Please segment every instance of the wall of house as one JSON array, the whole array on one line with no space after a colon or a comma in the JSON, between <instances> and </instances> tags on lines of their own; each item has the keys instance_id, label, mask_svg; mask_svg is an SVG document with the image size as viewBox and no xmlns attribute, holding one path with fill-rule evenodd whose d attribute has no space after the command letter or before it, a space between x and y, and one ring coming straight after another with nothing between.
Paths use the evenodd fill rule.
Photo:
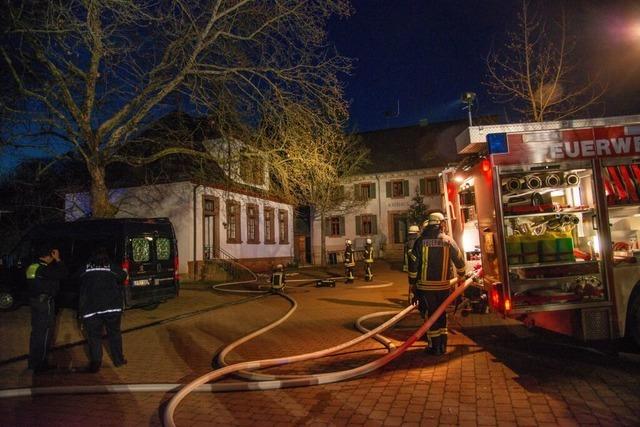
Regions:
<instances>
[{"instance_id":1,"label":"wall of house","mask_svg":"<svg viewBox=\"0 0 640 427\"><path fill-rule=\"evenodd\" d=\"M201 265L204 258L203 223L203 195L216 197L218 202L217 213L218 242L223 258L227 254L243 263L256 271L266 271L274 264L291 262L293 258L293 206L253 196L211 187L196 186L190 182L180 182L112 190L109 199L119 208L118 217L167 217L171 220L177 236L180 261L180 273L186 275L191 273L195 265ZM288 243L280 243L278 221L277 215L274 222L275 244L264 244L264 207L271 207L277 213L280 208L288 211ZM227 223L225 199L237 201L240 207L240 243L228 243L225 225ZM66 194L66 220L71 221L90 214L90 206L88 193ZM259 243L247 243L247 219L246 206L250 203L258 205ZM194 195L196 200L194 214ZM196 236L194 249L194 231Z\"/></svg>"},{"instance_id":2,"label":"wall of house","mask_svg":"<svg viewBox=\"0 0 640 427\"><path fill-rule=\"evenodd\" d=\"M357 175L343 185L349 190L356 184L374 182L376 185L375 198L369 200L364 206L346 214L336 212L335 215L344 215L344 236L326 236L326 249L329 254L336 253L338 263L342 260L341 255L345 245L345 239L351 239L354 243L355 249L358 250L362 248L367 237L372 238L375 250L375 256L393 260L401 260L403 255L403 244L397 244L393 242L393 226L392 219L394 214L406 214L418 189L420 188L420 180L424 178L437 178L443 168L412 170L382 173L375 175ZM370 236L356 234L356 217L365 214L376 215L377 223L377 233ZM319 219L315 219L312 228L312 251L314 264L320 264L321 232ZM387 197L387 182L408 180L408 194L401 197ZM424 196L423 200L428 209L443 209L441 193L434 195Z\"/></svg>"}]
</instances>

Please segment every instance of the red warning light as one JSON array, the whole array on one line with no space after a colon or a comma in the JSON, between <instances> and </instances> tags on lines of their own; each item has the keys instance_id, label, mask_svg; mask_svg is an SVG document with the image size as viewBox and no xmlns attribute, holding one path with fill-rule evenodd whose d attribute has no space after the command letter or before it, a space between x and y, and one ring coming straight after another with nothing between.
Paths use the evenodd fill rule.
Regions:
<instances>
[{"instance_id":1,"label":"red warning light","mask_svg":"<svg viewBox=\"0 0 640 427\"><path fill-rule=\"evenodd\" d=\"M486 159L482 159L481 164L482 171L485 172L485 173L490 171L491 169L491 165L489 160L485 158Z\"/></svg>"}]
</instances>

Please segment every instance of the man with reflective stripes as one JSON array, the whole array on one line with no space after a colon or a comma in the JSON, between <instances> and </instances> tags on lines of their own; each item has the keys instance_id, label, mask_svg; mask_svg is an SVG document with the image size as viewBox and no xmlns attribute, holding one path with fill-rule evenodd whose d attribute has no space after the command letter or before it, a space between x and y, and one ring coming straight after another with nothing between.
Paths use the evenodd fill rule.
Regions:
<instances>
[{"instance_id":1,"label":"man with reflective stripes","mask_svg":"<svg viewBox=\"0 0 640 427\"><path fill-rule=\"evenodd\" d=\"M355 266L355 255L353 251L351 239L346 239L345 244L344 258L345 274L346 278L345 283L350 284L348 283L353 283L354 279L354 274L353 274Z\"/></svg>"},{"instance_id":2,"label":"man with reflective stripes","mask_svg":"<svg viewBox=\"0 0 640 427\"><path fill-rule=\"evenodd\" d=\"M110 261L106 248L98 248L93 253L87 265L80 269L77 274L80 283L79 296L79 314L85 326L89 346L90 362L89 371L94 373L99 371L102 361L102 332L104 327L107 333L111 357L115 366L119 367L127 363L123 353L120 327L123 303L121 284L128 274L124 270Z\"/></svg>"},{"instance_id":3,"label":"man with reflective stripes","mask_svg":"<svg viewBox=\"0 0 640 427\"><path fill-rule=\"evenodd\" d=\"M374 261L373 256L373 252L372 241L370 238L366 238L365 245L363 255L363 259L365 267L365 281L373 281L373 274L371 268Z\"/></svg>"},{"instance_id":4,"label":"man with reflective stripes","mask_svg":"<svg viewBox=\"0 0 640 427\"><path fill-rule=\"evenodd\" d=\"M420 236L416 241L409 257L409 278L418 303L419 310L424 318L435 311L449 295L451 287L450 280L453 276L452 263L459 280L463 278L465 273L465 261L462 253L454 241L443 232L444 215L438 211L429 215L424 228ZM427 345L426 350L429 354L438 355L446 353L447 339L448 334L447 327L446 312L442 313L427 332Z\"/></svg>"},{"instance_id":5,"label":"man with reflective stripes","mask_svg":"<svg viewBox=\"0 0 640 427\"><path fill-rule=\"evenodd\" d=\"M60 257L59 250L51 245L42 243L38 249L38 260L27 267L26 273L31 311L31 332L29 344L29 351L28 368L38 373L54 368L46 361L48 349L51 344L55 322L55 298L59 290L60 281L67 276L67 270Z\"/></svg>"}]
</instances>

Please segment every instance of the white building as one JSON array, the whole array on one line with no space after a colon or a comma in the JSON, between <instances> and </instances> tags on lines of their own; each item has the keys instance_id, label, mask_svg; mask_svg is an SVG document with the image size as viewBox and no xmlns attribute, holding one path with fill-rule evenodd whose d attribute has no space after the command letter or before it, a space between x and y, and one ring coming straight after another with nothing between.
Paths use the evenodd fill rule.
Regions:
<instances>
[{"instance_id":1,"label":"white building","mask_svg":"<svg viewBox=\"0 0 640 427\"><path fill-rule=\"evenodd\" d=\"M176 232L180 262L180 274L199 277L204 261L214 258L233 258L256 271L267 271L277 263L287 264L293 260L293 206L282 202L258 192L239 188L229 190L219 185L202 185L185 181L179 182L115 189L110 192L110 200L119 209L117 217L166 217L170 219ZM86 216L90 209L88 193L71 193L66 196L66 219L70 221Z\"/></svg>"},{"instance_id":2,"label":"white building","mask_svg":"<svg viewBox=\"0 0 640 427\"><path fill-rule=\"evenodd\" d=\"M361 249L367 237L372 238L378 257L394 260L402 260L404 244L409 226L406 216L413 198L418 191L428 209L444 209L441 184L439 174L450 164L459 160L456 150L455 138L467 127L466 121L454 121L422 126L416 126L363 133L359 135L371 154L371 161L363 174L355 176L344 182L346 191L354 191L356 195L369 201L355 212L342 213L336 212L325 219L326 248L329 262L341 262L345 239L354 240L355 250ZM314 263L320 263L321 232L320 220L316 218L312 228L312 250Z\"/></svg>"}]
</instances>

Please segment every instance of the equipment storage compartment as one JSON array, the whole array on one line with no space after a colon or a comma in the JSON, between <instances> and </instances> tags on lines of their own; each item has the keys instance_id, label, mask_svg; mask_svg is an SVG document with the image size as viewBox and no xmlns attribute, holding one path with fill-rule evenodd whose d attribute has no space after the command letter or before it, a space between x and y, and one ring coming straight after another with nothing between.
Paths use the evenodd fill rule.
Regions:
<instances>
[{"instance_id":1,"label":"equipment storage compartment","mask_svg":"<svg viewBox=\"0 0 640 427\"><path fill-rule=\"evenodd\" d=\"M498 166L499 192L503 217L503 233L508 286L513 312L561 310L578 305L583 306L606 301L607 295L599 246L598 218L597 214L592 163L588 160L555 164L506 166Z\"/></svg>"}]
</instances>

